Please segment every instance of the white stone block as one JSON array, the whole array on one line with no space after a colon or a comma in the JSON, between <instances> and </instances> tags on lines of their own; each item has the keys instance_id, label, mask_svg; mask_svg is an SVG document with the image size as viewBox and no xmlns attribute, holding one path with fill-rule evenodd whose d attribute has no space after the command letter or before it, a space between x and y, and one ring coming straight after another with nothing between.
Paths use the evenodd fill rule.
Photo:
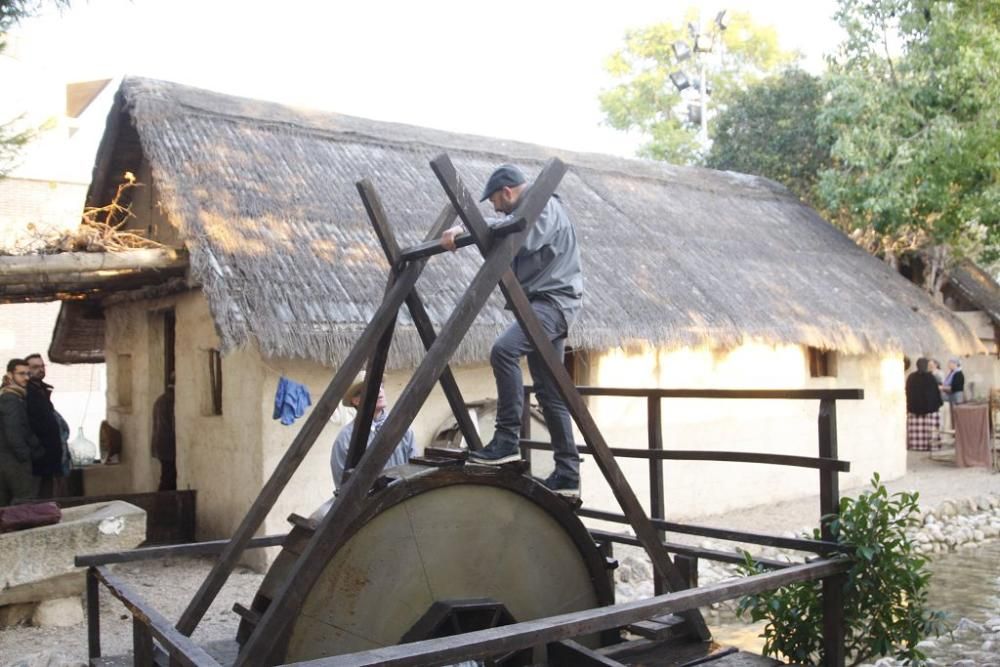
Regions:
<instances>
[{"instance_id":1,"label":"white stone block","mask_svg":"<svg viewBox=\"0 0 1000 667\"><path fill-rule=\"evenodd\" d=\"M83 608L80 597L72 597L41 601L36 608L32 618L32 624L41 627L70 627L84 622Z\"/></svg>"}]
</instances>

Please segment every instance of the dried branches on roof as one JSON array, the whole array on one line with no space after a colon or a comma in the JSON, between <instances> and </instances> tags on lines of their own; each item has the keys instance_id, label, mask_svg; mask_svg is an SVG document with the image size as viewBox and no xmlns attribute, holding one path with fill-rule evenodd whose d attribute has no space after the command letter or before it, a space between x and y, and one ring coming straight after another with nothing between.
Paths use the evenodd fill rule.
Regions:
<instances>
[{"instance_id":1,"label":"dried branches on roof","mask_svg":"<svg viewBox=\"0 0 1000 667\"><path fill-rule=\"evenodd\" d=\"M125 229L128 222L134 218L131 201L134 188L143 187L131 172L125 172L113 198L109 204L99 207L88 207L84 210L80 225L73 230L62 227L45 227L29 222L25 228L26 232L6 241L0 249L0 255L53 254L67 252L117 252L140 249L161 249L167 247L144 236L140 230Z\"/></svg>"},{"instance_id":2,"label":"dried branches on roof","mask_svg":"<svg viewBox=\"0 0 1000 667\"><path fill-rule=\"evenodd\" d=\"M85 207L80 227L76 230L65 235L58 244L59 251L113 252L138 249L153 249L164 248L164 245L146 237L140 232L122 229L133 217L130 191L142 186L131 172L125 171L123 182L118 185L116 193L109 204L101 207Z\"/></svg>"}]
</instances>

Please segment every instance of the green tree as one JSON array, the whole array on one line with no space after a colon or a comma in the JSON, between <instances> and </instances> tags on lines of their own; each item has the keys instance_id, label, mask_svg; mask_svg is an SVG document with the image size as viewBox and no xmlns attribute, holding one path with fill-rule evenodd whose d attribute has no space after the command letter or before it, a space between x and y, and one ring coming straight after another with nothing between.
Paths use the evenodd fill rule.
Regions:
<instances>
[{"instance_id":1,"label":"green tree","mask_svg":"<svg viewBox=\"0 0 1000 667\"><path fill-rule=\"evenodd\" d=\"M828 210L847 221L859 233L872 232L881 242L883 252L891 263L895 239L907 239L903 247L920 250L929 263L925 288L938 294L949 262L963 256L989 261L1000 253L1000 88L1000 0L841 0L837 18L848 34L831 64L830 100L819 118L820 131L831 143L833 166L820 175L819 193Z\"/></svg>"},{"instance_id":2,"label":"green tree","mask_svg":"<svg viewBox=\"0 0 1000 667\"><path fill-rule=\"evenodd\" d=\"M33 129L27 129L22 126L22 116L8 119L0 119L0 179L14 166L17 157L23 146L31 140L35 133ZM22 20L36 14L44 6L42 0L0 0L0 54L5 49L7 32ZM62 8L69 7L69 0L51 0L52 4Z\"/></svg>"},{"instance_id":3,"label":"green tree","mask_svg":"<svg viewBox=\"0 0 1000 667\"><path fill-rule=\"evenodd\" d=\"M678 63L673 50L674 43L681 41L691 43L692 37L687 26L698 21L698 10L688 9L684 21L678 25L664 23L630 31L626 34L624 46L609 57L604 66L616 84L601 93L599 100L607 123L616 129L637 132L646 140L639 153L643 156L678 163L693 163L702 160L704 149L697 137L698 125L681 112L684 100L671 81L670 74L684 68L692 78L700 72L688 66L690 62ZM799 55L780 49L775 28L755 24L748 13L732 12L726 30L709 30L709 36L714 37L713 52L694 54L705 66L711 93L712 106L722 108L736 93L771 73L796 61Z\"/></svg>"},{"instance_id":4,"label":"green tree","mask_svg":"<svg viewBox=\"0 0 1000 667\"><path fill-rule=\"evenodd\" d=\"M772 76L735 93L714 121L713 142L706 159L706 166L717 169L729 170L765 176L784 184L801 198L813 205L817 204L816 187L820 171L830 167L829 143L821 139L817 130L817 118L823 103L824 87L822 80L800 69L792 68Z\"/></svg>"}]
</instances>

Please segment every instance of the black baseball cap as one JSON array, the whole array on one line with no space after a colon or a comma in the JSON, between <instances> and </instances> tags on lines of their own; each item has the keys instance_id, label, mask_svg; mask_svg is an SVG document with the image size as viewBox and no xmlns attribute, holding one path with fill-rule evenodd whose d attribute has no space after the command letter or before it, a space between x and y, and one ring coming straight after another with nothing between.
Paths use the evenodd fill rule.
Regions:
<instances>
[{"instance_id":1,"label":"black baseball cap","mask_svg":"<svg viewBox=\"0 0 1000 667\"><path fill-rule=\"evenodd\" d=\"M492 194L504 187L513 187L524 184L528 181L522 171L515 166L510 164L505 164L498 167L490 176L485 186L481 197L480 202L487 200Z\"/></svg>"}]
</instances>

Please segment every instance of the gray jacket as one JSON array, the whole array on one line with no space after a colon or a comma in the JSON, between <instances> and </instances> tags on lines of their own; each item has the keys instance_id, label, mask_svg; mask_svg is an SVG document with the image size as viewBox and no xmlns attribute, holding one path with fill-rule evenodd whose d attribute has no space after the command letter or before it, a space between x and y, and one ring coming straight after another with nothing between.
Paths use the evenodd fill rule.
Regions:
<instances>
[{"instance_id":1,"label":"gray jacket","mask_svg":"<svg viewBox=\"0 0 1000 667\"><path fill-rule=\"evenodd\" d=\"M568 327L574 322L582 308L583 294L583 280L580 254L574 228L556 195L550 198L512 263L512 268L529 299L546 298L554 302L562 311Z\"/></svg>"},{"instance_id":2,"label":"gray jacket","mask_svg":"<svg viewBox=\"0 0 1000 667\"><path fill-rule=\"evenodd\" d=\"M355 420L350 420L337 435L331 453L330 462L335 488L339 489L342 484L348 456ZM386 463L384 469L408 463L411 457L415 454L414 435L412 428L408 428ZM387 418L388 412L384 411L380 417L374 420L368 439L369 446L376 434Z\"/></svg>"}]
</instances>

